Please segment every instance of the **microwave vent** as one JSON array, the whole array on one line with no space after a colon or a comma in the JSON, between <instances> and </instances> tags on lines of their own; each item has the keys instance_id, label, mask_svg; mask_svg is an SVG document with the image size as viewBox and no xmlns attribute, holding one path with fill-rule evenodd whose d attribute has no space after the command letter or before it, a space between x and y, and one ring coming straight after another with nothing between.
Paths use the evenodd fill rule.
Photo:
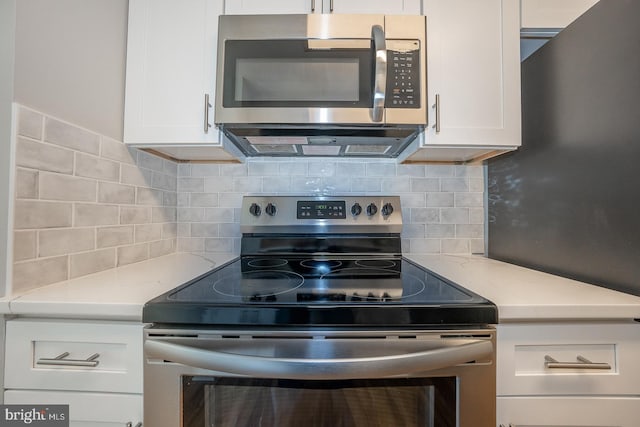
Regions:
<instances>
[{"instance_id":1,"label":"microwave vent","mask_svg":"<svg viewBox=\"0 0 640 427\"><path fill-rule=\"evenodd\" d=\"M298 154L298 152L295 145L273 145L261 144L252 145L253 149L259 154L270 155L278 154L276 155L294 155Z\"/></svg>"},{"instance_id":2,"label":"microwave vent","mask_svg":"<svg viewBox=\"0 0 640 427\"><path fill-rule=\"evenodd\" d=\"M346 154L369 155L382 155L387 153L392 147L389 145L369 145L359 144L355 145L353 144L346 147Z\"/></svg>"}]
</instances>

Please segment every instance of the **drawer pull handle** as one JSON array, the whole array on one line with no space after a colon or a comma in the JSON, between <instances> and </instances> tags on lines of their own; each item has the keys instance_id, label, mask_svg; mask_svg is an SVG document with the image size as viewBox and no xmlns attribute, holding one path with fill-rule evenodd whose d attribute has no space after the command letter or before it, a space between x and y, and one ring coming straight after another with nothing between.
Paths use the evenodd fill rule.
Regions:
<instances>
[{"instance_id":1,"label":"drawer pull handle","mask_svg":"<svg viewBox=\"0 0 640 427\"><path fill-rule=\"evenodd\" d=\"M592 362L586 358L579 355L575 358L579 361L577 362L560 362L548 355L545 355L545 367L551 369L589 369L610 370L612 366L608 363L600 362Z\"/></svg>"},{"instance_id":2,"label":"drawer pull handle","mask_svg":"<svg viewBox=\"0 0 640 427\"><path fill-rule=\"evenodd\" d=\"M65 366L88 367L96 367L99 363L98 358L100 355L98 352L90 356L86 359L67 359L70 353L69 352L65 352L53 358L42 358L38 359L37 364L40 365L60 365Z\"/></svg>"},{"instance_id":3,"label":"drawer pull handle","mask_svg":"<svg viewBox=\"0 0 640 427\"><path fill-rule=\"evenodd\" d=\"M134 427L132 422L126 422L128 423L124 426L127 427ZM142 422L138 422L135 426L136 427L142 427Z\"/></svg>"}]
</instances>

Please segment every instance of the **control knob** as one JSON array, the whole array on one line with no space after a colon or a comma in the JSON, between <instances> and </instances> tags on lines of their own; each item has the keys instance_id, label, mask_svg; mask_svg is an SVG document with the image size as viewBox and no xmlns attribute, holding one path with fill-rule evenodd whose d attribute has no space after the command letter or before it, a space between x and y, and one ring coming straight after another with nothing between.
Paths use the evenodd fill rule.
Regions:
<instances>
[{"instance_id":1,"label":"control knob","mask_svg":"<svg viewBox=\"0 0 640 427\"><path fill-rule=\"evenodd\" d=\"M351 208L351 214L354 216L359 216L362 212L362 208L360 204L356 202Z\"/></svg>"},{"instance_id":2,"label":"control knob","mask_svg":"<svg viewBox=\"0 0 640 427\"><path fill-rule=\"evenodd\" d=\"M273 216L276 214L276 206L269 202L265 208L266 215Z\"/></svg>"},{"instance_id":3,"label":"control knob","mask_svg":"<svg viewBox=\"0 0 640 427\"><path fill-rule=\"evenodd\" d=\"M383 206L381 209L381 213L384 217L388 217L389 216L393 213L394 209L390 202L383 205Z\"/></svg>"},{"instance_id":4,"label":"control knob","mask_svg":"<svg viewBox=\"0 0 640 427\"><path fill-rule=\"evenodd\" d=\"M378 210L377 206L373 203L372 203L368 205L366 209L367 216L371 216L375 215L378 211Z\"/></svg>"},{"instance_id":5,"label":"control knob","mask_svg":"<svg viewBox=\"0 0 640 427\"><path fill-rule=\"evenodd\" d=\"M254 203L253 202L249 208L249 210L250 214L256 217L257 217L261 215L261 208L258 204Z\"/></svg>"}]
</instances>

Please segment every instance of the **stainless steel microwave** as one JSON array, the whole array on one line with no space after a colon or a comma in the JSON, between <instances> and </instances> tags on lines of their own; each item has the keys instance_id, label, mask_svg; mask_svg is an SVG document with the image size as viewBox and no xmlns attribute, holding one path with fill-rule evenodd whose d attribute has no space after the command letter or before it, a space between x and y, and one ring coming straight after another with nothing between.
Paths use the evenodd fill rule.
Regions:
<instances>
[{"instance_id":1,"label":"stainless steel microwave","mask_svg":"<svg viewBox=\"0 0 640 427\"><path fill-rule=\"evenodd\" d=\"M220 17L219 26L215 121L229 138L247 155L294 156L298 155L395 157L417 136L427 123L426 92L426 20L424 16L352 15L317 15L226 15Z\"/></svg>"}]
</instances>

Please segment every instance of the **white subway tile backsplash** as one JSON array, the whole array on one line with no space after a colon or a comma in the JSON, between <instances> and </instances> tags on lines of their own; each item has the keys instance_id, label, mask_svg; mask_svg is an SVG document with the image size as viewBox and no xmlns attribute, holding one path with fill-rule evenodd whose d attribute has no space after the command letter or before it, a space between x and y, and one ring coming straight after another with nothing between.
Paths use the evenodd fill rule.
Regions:
<instances>
[{"instance_id":1,"label":"white subway tile backsplash","mask_svg":"<svg viewBox=\"0 0 640 427\"><path fill-rule=\"evenodd\" d=\"M25 229L39 229L59 227L70 227L72 224L72 204L68 203L28 200L17 200L15 204L15 212L14 227L16 230Z\"/></svg>"},{"instance_id":2,"label":"white subway tile backsplash","mask_svg":"<svg viewBox=\"0 0 640 427\"><path fill-rule=\"evenodd\" d=\"M126 146L122 143L22 107L20 111L16 152L16 182L14 272L14 288L41 286L43 282L35 273L51 266L54 271L52 281L75 277L177 251L200 253L240 252L240 208L243 195L273 194L318 195L399 195L402 201L404 228L402 234L402 251L418 253L482 253L484 249L484 203L485 182L483 166L398 164L389 160L316 158L286 159L272 158L248 159L246 163L188 164L177 163Z\"/></svg>"},{"instance_id":3,"label":"white subway tile backsplash","mask_svg":"<svg viewBox=\"0 0 640 427\"><path fill-rule=\"evenodd\" d=\"M14 248L14 262L12 290L27 289L66 279L73 278L175 251L177 230L176 217L178 164L128 147L120 142L22 107L19 112L16 144Z\"/></svg>"},{"instance_id":4,"label":"white subway tile backsplash","mask_svg":"<svg viewBox=\"0 0 640 427\"><path fill-rule=\"evenodd\" d=\"M37 236L35 231L14 231L13 254L13 261L21 261L36 258L36 246Z\"/></svg>"},{"instance_id":5,"label":"white subway tile backsplash","mask_svg":"<svg viewBox=\"0 0 640 427\"><path fill-rule=\"evenodd\" d=\"M44 141L78 151L96 155L99 155L100 149L100 136L87 130L75 126L46 116L45 121L45 132Z\"/></svg>"},{"instance_id":6,"label":"white subway tile backsplash","mask_svg":"<svg viewBox=\"0 0 640 427\"><path fill-rule=\"evenodd\" d=\"M13 265L13 273L12 288L13 292L19 292L43 286L68 279L68 270L69 256L58 256L60 257L42 258L22 262L18 262Z\"/></svg>"},{"instance_id":7,"label":"white subway tile backsplash","mask_svg":"<svg viewBox=\"0 0 640 427\"><path fill-rule=\"evenodd\" d=\"M142 168L149 169L158 172L164 172L164 159L143 151L137 150L137 165Z\"/></svg>"},{"instance_id":8,"label":"white subway tile backsplash","mask_svg":"<svg viewBox=\"0 0 640 427\"><path fill-rule=\"evenodd\" d=\"M448 224L469 224L469 209L465 208L441 208L441 223Z\"/></svg>"},{"instance_id":9,"label":"white subway tile backsplash","mask_svg":"<svg viewBox=\"0 0 640 427\"><path fill-rule=\"evenodd\" d=\"M81 153L76 153L75 158L75 174L79 176L114 182L118 182L120 177L120 164L113 161Z\"/></svg>"},{"instance_id":10,"label":"white subway tile backsplash","mask_svg":"<svg viewBox=\"0 0 640 427\"><path fill-rule=\"evenodd\" d=\"M24 199L34 199L38 198L38 181L39 171L23 169L18 168L16 172L16 181L15 185L16 189L16 197Z\"/></svg>"},{"instance_id":11,"label":"white subway tile backsplash","mask_svg":"<svg viewBox=\"0 0 640 427\"><path fill-rule=\"evenodd\" d=\"M148 242L162 239L162 224L141 224L139 225L135 225L135 242L138 243Z\"/></svg>"},{"instance_id":12,"label":"white subway tile backsplash","mask_svg":"<svg viewBox=\"0 0 640 427\"><path fill-rule=\"evenodd\" d=\"M122 206L120 209L120 224L142 224L151 222L151 207L138 207Z\"/></svg>"},{"instance_id":13,"label":"white subway tile backsplash","mask_svg":"<svg viewBox=\"0 0 640 427\"><path fill-rule=\"evenodd\" d=\"M76 203L74 206L74 226L77 227L92 226L113 225L118 224L119 209L117 205L95 204L84 204Z\"/></svg>"},{"instance_id":14,"label":"white subway tile backsplash","mask_svg":"<svg viewBox=\"0 0 640 427\"><path fill-rule=\"evenodd\" d=\"M134 165L129 165L121 164L121 172L120 183L125 184L139 186L145 186L150 187L152 182L153 176L153 171L148 169L143 169L138 167Z\"/></svg>"},{"instance_id":15,"label":"white subway tile backsplash","mask_svg":"<svg viewBox=\"0 0 640 427\"><path fill-rule=\"evenodd\" d=\"M189 177L178 177L177 182L177 188L178 192L204 192L204 178L202 177L195 178Z\"/></svg>"},{"instance_id":16,"label":"white subway tile backsplash","mask_svg":"<svg viewBox=\"0 0 640 427\"><path fill-rule=\"evenodd\" d=\"M441 247L442 253L470 253L469 241L466 239L441 239Z\"/></svg>"},{"instance_id":17,"label":"white subway tile backsplash","mask_svg":"<svg viewBox=\"0 0 640 427\"><path fill-rule=\"evenodd\" d=\"M175 251L176 249L176 243L175 239L171 240L164 239L166 240L161 240L149 243L149 258L155 258L161 256L166 255Z\"/></svg>"},{"instance_id":18,"label":"white subway tile backsplash","mask_svg":"<svg viewBox=\"0 0 640 427\"><path fill-rule=\"evenodd\" d=\"M214 207L218 206L218 193L191 193L190 202L190 207Z\"/></svg>"},{"instance_id":19,"label":"white subway tile backsplash","mask_svg":"<svg viewBox=\"0 0 640 427\"><path fill-rule=\"evenodd\" d=\"M443 191L460 192L464 192L469 191L469 184L468 179L464 178L441 178L441 190Z\"/></svg>"},{"instance_id":20,"label":"white subway tile backsplash","mask_svg":"<svg viewBox=\"0 0 640 427\"><path fill-rule=\"evenodd\" d=\"M432 192L426 194L426 207L454 207L454 193L440 192Z\"/></svg>"},{"instance_id":21,"label":"white subway tile backsplash","mask_svg":"<svg viewBox=\"0 0 640 427\"><path fill-rule=\"evenodd\" d=\"M96 201L97 188L96 181L67 175L44 172L39 172L39 195L40 199L47 200L75 201L92 202Z\"/></svg>"},{"instance_id":22,"label":"white subway tile backsplash","mask_svg":"<svg viewBox=\"0 0 640 427\"><path fill-rule=\"evenodd\" d=\"M136 187L136 205L163 206L163 192L160 190L150 188L142 187Z\"/></svg>"},{"instance_id":23,"label":"white subway tile backsplash","mask_svg":"<svg viewBox=\"0 0 640 427\"><path fill-rule=\"evenodd\" d=\"M115 248L108 248L94 251L70 255L70 278L74 278L83 276L116 267L116 252Z\"/></svg>"},{"instance_id":24,"label":"white subway tile backsplash","mask_svg":"<svg viewBox=\"0 0 640 427\"><path fill-rule=\"evenodd\" d=\"M74 155L72 151L51 145L22 138L18 138L16 149L16 165L41 171L48 171L69 174L73 174L74 162Z\"/></svg>"},{"instance_id":25,"label":"white subway tile backsplash","mask_svg":"<svg viewBox=\"0 0 640 427\"><path fill-rule=\"evenodd\" d=\"M18 135L24 136L39 140L42 140L43 122L43 115L25 108L20 108L18 115Z\"/></svg>"},{"instance_id":26,"label":"white subway tile backsplash","mask_svg":"<svg viewBox=\"0 0 640 427\"><path fill-rule=\"evenodd\" d=\"M92 250L96 247L95 229L91 228L69 228L65 229L45 230L38 231L38 257L45 257L62 255Z\"/></svg>"},{"instance_id":27,"label":"white subway tile backsplash","mask_svg":"<svg viewBox=\"0 0 640 427\"><path fill-rule=\"evenodd\" d=\"M219 225L216 223L193 223L191 226L191 237L219 237Z\"/></svg>"},{"instance_id":28,"label":"white subway tile backsplash","mask_svg":"<svg viewBox=\"0 0 640 427\"><path fill-rule=\"evenodd\" d=\"M120 246L132 244L134 241L134 226L128 225L130 226L117 226L101 227L97 228L97 248L102 248Z\"/></svg>"},{"instance_id":29,"label":"white subway tile backsplash","mask_svg":"<svg viewBox=\"0 0 640 427\"><path fill-rule=\"evenodd\" d=\"M101 157L119 162L133 165L136 163L137 149L132 148L127 146L121 142L104 136L102 136L101 143L101 149L100 153Z\"/></svg>"},{"instance_id":30,"label":"white subway tile backsplash","mask_svg":"<svg viewBox=\"0 0 640 427\"><path fill-rule=\"evenodd\" d=\"M107 182L98 182L98 203L119 204L135 204L135 187L128 185L119 184Z\"/></svg>"}]
</instances>

